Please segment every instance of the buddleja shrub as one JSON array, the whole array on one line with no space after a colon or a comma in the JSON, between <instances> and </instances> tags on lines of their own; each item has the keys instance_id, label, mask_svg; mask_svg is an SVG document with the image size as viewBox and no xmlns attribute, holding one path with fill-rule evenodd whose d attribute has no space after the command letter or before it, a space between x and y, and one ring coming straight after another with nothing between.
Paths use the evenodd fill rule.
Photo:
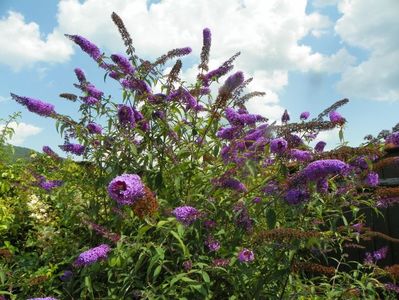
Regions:
<instances>
[{"instance_id":1,"label":"buddleja shrub","mask_svg":"<svg viewBox=\"0 0 399 300\"><path fill-rule=\"evenodd\" d=\"M38 157L33 170L36 181L32 191L52 212L54 222L49 227L53 232L53 239L47 240L45 246L38 241L25 246L20 253L33 252L40 264L21 280L8 280L4 290L14 297L55 297L63 299L286 299L380 297L397 288L392 280L396 271L379 268L376 263L386 255L385 249L367 254L364 262L351 262L346 253L353 247L362 247L360 242L376 234L365 226L363 209L376 207L375 187L378 183L378 175L373 171L371 162L381 156L380 139L355 149L344 146L334 151L324 152L324 141L318 141L314 149L308 145L322 131L340 127L341 132L346 121L336 110L349 100L341 100L311 120L309 112L302 112L299 123L292 123L286 111L279 126L262 116L249 113L245 106L247 99L264 94L260 92L244 94L245 88L252 79L245 79L242 72L233 72L233 63L239 52L216 69L209 71L208 64L211 42L210 29L204 29L199 72L195 83L187 85L178 77L183 64L178 58L168 74L164 75L164 65L169 61L190 53L190 48L173 49L153 62L140 59L136 54L132 40L121 19L114 13L111 17L117 26L127 49L127 56L115 54L108 57L95 45L79 35L66 35L94 60L105 73L107 80L115 80L122 88L122 97L114 100L95 87L81 69L75 69L77 80L75 86L82 94L63 93L59 96L71 101L79 110L81 117L75 120L56 111L53 105L36 99L11 94L13 99L35 113L56 120L57 128L66 140L61 150L84 157L79 164L59 158L48 146L42 148L46 155ZM7 264L8 269L19 273L24 263L16 260ZM220 81L220 87L212 94L211 87ZM384 285L382 278L391 278L390 284ZM389 138L397 141L395 133Z\"/></svg>"}]
</instances>

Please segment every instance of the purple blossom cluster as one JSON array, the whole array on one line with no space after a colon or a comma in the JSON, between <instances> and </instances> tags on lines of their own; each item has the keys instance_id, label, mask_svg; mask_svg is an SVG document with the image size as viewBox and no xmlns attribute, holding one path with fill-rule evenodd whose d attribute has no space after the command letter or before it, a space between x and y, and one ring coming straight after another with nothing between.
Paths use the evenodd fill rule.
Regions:
<instances>
[{"instance_id":1,"label":"purple blossom cluster","mask_svg":"<svg viewBox=\"0 0 399 300\"><path fill-rule=\"evenodd\" d=\"M176 207L172 212L172 213L176 218L179 222L187 226L191 225L195 221L200 218L201 214L197 209L191 206L179 206L181 207Z\"/></svg>"},{"instance_id":2,"label":"purple blossom cluster","mask_svg":"<svg viewBox=\"0 0 399 300\"><path fill-rule=\"evenodd\" d=\"M393 132L393 133L387 136L385 140L386 143L390 143L396 146L399 146L399 132Z\"/></svg>"},{"instance_id":3,"label":"purple blossom cluster","mask_svg":"<svg viewBox=\"0 0 399 300\"><path fill-rule=\"evenodd\" d=\"M59 148L64 151L67 152L80 156L81 155L85 152L85 146L78 144L70 143L66 143L63 145L59 145Z\"/></svg>"},{"instance_id":4,"label":"purple blossom cluster","mask_svg":"<svg viewBox=\"0 0 399 300\"><path fill-rule=\"evenodd\" d=\"M302 112L300 115L300 120L307 120L309 118L310 114L310 112L304 111L306 112Z\"/></svg>"},{"instance_id":5,"label":"purple blossom cluster","mask_svg":"<svg viewBox=\"0 0 399 300\"><path fill-rule=\"evenodd\" d=\"M241 250L238 255L238 260L241 262L251 262L255 260L255 257L254 252L246 248L245 248Z\"/></svg>"},{"instance_id":6,"label":"purple blossom cluster","mask_svg":"<svg viewBox=\"0 0 399 300\"><path fill-rule=\"evenodd\" d=\"M214 79L218 79L229 72L233 67L230 65L227 66L223 65L216 69L212 70L206 74L202 77L203 84L206 88L207 87L210 85L210 81Z\"/></svg>"},{"instance_id":7,"label":"purple blossom cluster","mask_svg":"<svg viewBox=\"0 0 399 300\"><path fill-rule=\"evenodd\" d=\"M56 114L54 107L54 105L47 103L37 99L26 97L16 95L12 93L11 92L11 97L17 102L26 107L30 111L37 114L45 117L49 117Z\"/></svg>"},{"instance_id":8,"label":"purple blossom cluster","mask_svg":"<svg viewBox=\"0 0 399 300\"><path fill-rule=\"evenodd\" d=\"M205 242L205 244L208 248L210 252L217 252L220 248L221 247L220 242L215 239L214 237L210 236L209 235Z\"/></svg>"},{"instance_id":9,"label":"purple blossom cluster","mask_svg":"<svg viewBox=\"0 0 399 300\"><path fill-rule=\"evenodd\" d=\"M130 106L121 104L119 105L118 106L118 111L117 113L119 122L122 126L126 126L131 128L135 127L134 111L133 110Z\"/></svg>"},{"instance_id":10,"label":"purple blossom cluster","mask_svg":"<svg viewBox=\"0 0 399 300\"><path fill-rule=\"evenodd\" d=\"M65 34L65 36L72 40L75 43L85 52L95 60L98 61L101 57L101 52L99 48L94 44L85 38L81 36L77 35L71 35Z\"/></svg>"},{"instance_id":11,"label":"purple blossom cluster","mask_svg":"<svg viewBox=\"0 0 399 300\"><path fill-rule=\"evenodd\" d=\"M38 185L42 188L48 192L55 188L60 186L63 185L63 181L61 180L47 180L43 179L45 180L40 181Z\"/></svg>"},{"instance_id":12,"label":"purple blossom cluster","mask_svg":"<svg viewBox=\"0 0 399 300\"><path fill-rule=\"evenodd\" d=\"M108 257L108 253L111 249L109 245L105 244L102 244L98 246L90 249L80 254L76 260L75 259L74 265L77 267L81 267L90 265L100 260L104 260Z\"/></svg>"},{"instance_id":13,"label":"purple blossom cluster","mask_svg":"<svg viewBox=\"0 0 399 300\"><path fill-rule=\"evenodd\" d=\"M59 156L48 146L43 146L43 148L42 149L44 153L51 157L55 158L59 158Z\"/></svg>"},{"instance_id":14,"label":"purple blossom cluster","mask_svg":"<svg viewBox=\"0 0 399 300\"><path fill-rule=\"evenodd\" d=\"M132 204L144 196L144 185L141 180L139 176L135 174L124 174L114 178L108 185L108 193L111 198L117 202L122 205L130 205Z\"/></svg>"},{"instance_id":15,"label":"purple blossom cluster","mask_svg":"<svg viewBox=\"0 0 399 300\"><path fill-rule=\"evenodd\" d=\"M366 252L365 257L365 261L363 261L367 264L373 264L377 262L378 261L385 259L388 253L389 248L386 246L381 248L380 249L370 253L371 252Z\"/></svg>"},{"instance_id":16,"label":"purple blossom cluster","mask_svg":"<svg viewBox=\"0 0 399 300\"><path fill-rule=\"evenodd\" d=\"M221 178L212 180L212 183L216 186L223 188L227 188L238 192L247 192L247 188L246 188L245 184L234 178L227 177L223 177Z\"/></svg>"},{"instance_id":17,"label":"purple blossom cluster","mask_svg":"<svg viewBox=\"0 0 399 300\"><path fill-rule=\"evenodd\" d=\"M272 153L279 154L283 154L287 149L288 145L287 141L283 138L277 138L270 141L270 150Z\"/></svg>"},{"instance_id":18,"label":"purple blossom cluster","mask_svg":"<svg viewBox=\"0 0 399 300\"><path fill-rule=\"evenodd\" d=\"M112 61L117 64L124 74L128 75L132 75L135 73L135 69L134 68L131 64L129 60L129 59L122 55L118 54L112 54L111 57Z\"/></svg>"},{"instance_id":19,"label":"purple blossom cluster","mask_svg":"<svg viewBox=\"0 0 399 300\"><path fill-rule=\"evenodd\" d=\"M291 149L290 152L290 157L298 161L304 162L309 161L313 159L313 156L311 152L310 151L295 149Z\"/></svg>"},{"instance_id":20,"label":"purple blossom cluster","mask_svg":"<svg viewBox=\"0 0 399 300\"><path fill-rule=\"evenodd\" d=\"M93 122L91 122L85 127L88 129L89 133L94 134L100 134L102 133L102 129L101 125L97 124Z\"/></svg>"},{"instance_id":21,"label":"purple blossom cluster","mask_svg":"<svg viewBox=\"0 0 399 300\"><path fill-rule=\"evenodd\" d=\"M377 186L379 183L379 176L378 174L374 172L369 172L371 173L368 173L364 181L366 185L373 187Z\"/></svg>"},{"instance_id":22,"label":"purple blossom cluster","mask_svg":"<svg viewBox=\"0 0 399 300\"><path fill-rule=\"evenodd\" d=\"M308 192L307 191L300 188L293 188L289 190L286 193L284 198L287 203L292 205L296 205L304 202L309 199L310 196Z\"/></svg>"},{"instance_id":23,"label":"purple blossom cluster","mask_svg":"<svg viewBox=\"0 0 399 300\"><path fill-rule=\"evenodd\" d=\"M322 141L319 141L315 146L314 148L316 152L323 152L326 145L326 142Z\"/></svg>"},{"instance_id":24,"label":"purple blossom cluster","mask_svg":"<svg viewBox=\"0 0 399 300\"><path fill-rule=\"evenodd\" d=\"M345 120L339 113L335 111L331 111L329 114L329 117L331 122L340 124L345 122Z\"/></svg>"},{"instance_id":25,"label":"purple blossom cluster","mask_svg":"<svg viewBox=\"0 0 399 300\"><path fill-rule=\"evenodd\" d=\"M260 115L250 114L246 112L248 111L240 111L236 112L233 108L227 108L225 112L226 119L228 120L231 125L242 126L249 125L253 125L257 122L258 122L267 121L265 120L267 119Z\"/></svg>"},{"instance_id":26,"label":"purple blossom cluster","mask_svg":"<svg viewBox=\"0 0 399 300\"><path fill-rule=\"evenodd\" d=\"M142 80L135 78L128 78L130 79L125 79L121 81L121 85L126 89L128 89L134 91L135 91L139 94L152 94L152 90L150 86L143 80Z\"/></svg>"},{"instance_id":27,"label":"purple blossom cluster","mask_svg":"<svg viewBox=\"0 0 399 300\"><path fill-rule=\"evenodd\" d=\"M314 182L323 178L334 175L345 175L349 169L349 165L342 161L335 159L328 159L324 160L320 160L312 162L309 164L294 177L291 181L292 184L311 182Z\"/></svg>"},{"instance_id":28,"label":"purple blossom cluster","mask_svg":"<svg viewBox=\"0 0 399 300\"><path fill-rule=\"evenodd\" d=\"M286 108L283 114L281 119L282 123L287 123L290 119L290 117Z\"/></svg>"},{"instance_id":29,"label":"purple blossom cluster","mask_svg":"<svg viewBox=\"0 0 399 300\"><path fill-rule=\"evenodd\" d=\"M81 84L83 84L87 82L86 77L83 70L79 68L75 68L74 71L77 78L80 83Z\"/></svg>"},{"instance_id":30,"label":"purple blossom cluster","mask_svg":"<svg viewBox=\"0 0 399 300\"><path fill-rule=\"evenodd\" d=\"M242 72L240 71L229 76L226 80L223 86L220 87L219 92L220 95L228 95L230 94L244 82L244 76Z\"/></svg>"}]
</instances>

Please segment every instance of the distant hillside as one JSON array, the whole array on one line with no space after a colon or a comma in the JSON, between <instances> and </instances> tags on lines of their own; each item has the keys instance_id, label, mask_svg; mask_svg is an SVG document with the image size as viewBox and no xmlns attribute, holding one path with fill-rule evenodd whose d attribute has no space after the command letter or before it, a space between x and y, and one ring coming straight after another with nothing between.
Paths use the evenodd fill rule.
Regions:
<instances>
[{"instance_id":1,"label":"distant hillside","mask_svg":"<svg viewBox=\"0 0 399 300\"><path fill-rule=\"evenodd\" d=\"M3 158L1 159L5 159L13 162L21 158L24 159L29 159L32 152L37 152L33 150L28 148L16 146L9 145L3 147L5 151L5 154Z\"/></svg>"}]
</instances>

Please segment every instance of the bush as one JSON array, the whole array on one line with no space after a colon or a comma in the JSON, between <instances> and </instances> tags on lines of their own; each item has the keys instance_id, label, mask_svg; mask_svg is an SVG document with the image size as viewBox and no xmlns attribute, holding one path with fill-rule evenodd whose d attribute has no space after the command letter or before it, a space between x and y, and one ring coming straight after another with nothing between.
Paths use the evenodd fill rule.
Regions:
<instances>
[{"instance_id":1,"label":"bush","mask_svg":"<svg viewBox=\"0 0 399 300\"><path fill-rule=\"evenodd\" d=\"M169 73L164 75L164 65L171 60L190 53L190 48L173 49L152 63L136 56L130 36L119 17L113 13L112 18L122 35L128 57L114 54L107 58L95 45L78 35L66 35L93 58L105 72L105 78L118 81L122 89L122 102L116 102L94 86L81 69L75 69L81 96L65 92L59 96L78 104L81 115L78 121L57 112L53 105L36 99L11 94L14 99L32 112L55 119L58 130L66 141L61 150L84 157L81 162L61 158L47 146L30 163L2 166L2 210L3 260L0 276L4 294L11 298L51 296L64 299L292 299L376 298L388 295L397 286L383 282L389 272L376 265L385 252L370 253L366 262L354 262L347 259L348 246L354 247L367 237L362 208L376 209L373 188L379 181L370 163L382 154L381 140L376 139L354 149L344 145L332 151L323 151L323 142L319 142L313 150L309 145L321 131L340 127L341 140L346 121L336 110L349 100L340 100L310 121L308 112L301 113L301 121L293 124L285 111L281 125L271 124L262 116L248 113L245 106L247 100L263 92L243 94L251 79L245 80L242 72L235 72L226 79L215 94L210 87L232 70L237 53L215 70L207 70L212 36L208 28L203 31L204 40L197 82L187 86L178 76L183 64L178 58Z\"/></svg>"}]
</instances>

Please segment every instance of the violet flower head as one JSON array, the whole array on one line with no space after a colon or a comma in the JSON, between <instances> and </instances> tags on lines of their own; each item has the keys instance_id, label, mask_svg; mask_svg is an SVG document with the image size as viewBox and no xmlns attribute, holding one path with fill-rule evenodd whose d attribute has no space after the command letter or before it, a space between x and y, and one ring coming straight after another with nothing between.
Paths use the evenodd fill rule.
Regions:
<instances>
[{"instance_id":1,"label":"violet flower head","mask_svg":"<svg viewBox=\"0 0 399 300\"><path fill-rule=\"evenodd\" d=\"M84 96L86 97L82 97L82 101L83 100L85 104L90 105L94 105L98 103L99 101L100 100L96 98L91 96Z\"/></svg>"},{"instance_id":2,"label":"violet flower head","mask_svg":"<svg viewBox=\"0 0 399 300\"><path fill-rule=\"evenodd\" d=\"M108 193L111 198L117 202L122 205L130 205L132 204L144 196L145 192L144 189L144 185L141 180L139 176L135 174L124 174L114 178L108 185Z\"/></svg>"},{"instance_id":3,"label":"violet flower head","mask_svg":"<svg viewBox=\"0 0 399 300\"><path fill-rule=\"evenodd\" d=\"M329 176L336 175L345 175L349 169L349 165L342 161L335 159L328 159L322 160L314 161L309 164L302 170L297 175L294 179L292 183L305 183L311 181L316 181Z\"/></svg>"},{"instance_id":4,"label":"violet flower head","mask_svg":"<svg viewBox=\"0 0 399 300\"><path fill-rule=\"evenodd\" d=\"M379 183L379 175L375 172L371 172L366 176L365 180L365 184L369 186L374 187L378 185Z\"/></svg>"},{"instance_id":5,"label":"violet flower head","mask_svg":"<svg viewBox=\"0 0 399 300\"><path fill-rule=\"evenodd\" d=\"M37 99L26 97L19 96L12 93L11 92L11 97L17 102L21 104L26 107L30 111L39 115L46 117L48 117L56 113L54 109L54 105L47 103Z\"/></svg>"},{"instance_id":6,"label":"violet flower head","mask_svg":"<svg viewBox=\"0 0 399 300\"><path fill-rule=\"evenodd\" d=\"M203 46L207 48L208 50L211 46L211 32L209 28L204 28L203 31Z\"/></svg>"},{"instance_id":7,"label":"violet flower head","mask_svg":"<svg viewBox=\"0 0 399 300\"><path fill-rule=\"evenodd\" d=\"M298 161L299 161L303 162L312 160L313 157L311 152L304 150L295 149L291 149L290 152L290 157Z\"/></svg>"},{"instance_id":8,"label":"violet flower head","mask_svg":"<svg viewBox=\"0 0 399 300\"><path fill-rule=\"evenodd\" d=\"M109 71L109 75L108 73L109 77L110 77L118 81L124 76L120 73L116 71L111 71L110 73Z\"/></svg>"},{"instance_id":9,"label":"violet flower head","mask_svg":"<svg viewBox=\"0 0 399 300\"><path fill-rule=\"evenodd\" d=\"M90 249L80 254L76 260L75 259L74 265L78 267L81 267L90 265L100 260L104 260L108 257L108 253L111 249L109 245L105 244L102 244L98 246Z\"/></svg>"},{"instance_id":10,"label":"violet flower head","mask_svg":"<svg viewBox=\"0 0 399 300\"><path fill-rule=\"evenodd\" d=\"M39 183L39 186L48 192L57 187L61 186L63 183L63 181L61 180L44 180Z\"/></svg>"},{"instance_id":11,"label":"violet flower head","mask_svg":"<svg viewBox=\"0 0 399 300\"><path fill-rule=\"evenodd\" d=\"M83 37L78 35L71 35L65 34L65 36L72 40L74 42L85 52L91 56L94 60L98 61L101 56L101 52L99 48L94 44Z\"/></svg>"},{"instance_id":12,"label":"violet flower head","mask_svg":"<svg viewBox=\"0 0 399 300\"><path fill-rule=\"evenodd\" d=\"M366 255L365 260L364 262L367 264L372 264L377 262L377 261L385 259L387 255L389 247L385 246L371 253L370 252L366 252L365 257Z\"/></svg>"},{"instance_id":13,"label":"violet flower head","mask_svg":"<svg viewBox=\"0 0 399 300\"><path fill-rule=\"evenodd\" d=\"M75 68L74 71L78 80L81 84L87 81L84 73L82 69L78 68Z\"/></svg>"},{"instance_id":14,"label":"violet flower head","mask_svg":"<svg viewBox=\"0 0 399 300\"><path fill-rule=\"evenodd\" d=\"M179 222L187 226L191 225L194 222L201 216L200 212L195 208L190 206L180 206L175 208L172 212L173 214Z\"/></svg>"},{"instance_id":15,"label":"violet flower head","mask_svg":"<svg viewBox=\"0 0 399 300\"><path fill-rule=\"evenodd\" d=\"M142 80L135 78L129 78L131 79L126 79L122 80L121 84L124 88L129 89L133 91L136 91L141 94L145 93L147 94L151 94L152 92L152 90L150 86L143 80Z\"/></svg>"},{"instance_id":16,"label":"violet flower head","mask_svg":"<svg viewBox=\"0 0 399 300\"><path fill-rule=\"evenodd\" d=\"M60 145L59 148L64 151L67 152L80 156L81 155L85 152L85 146L79 144L67 143L63 144L65 145Z\"/></svg>"},{"instance_id":17,"label":"violet flower head","mask_svg":"<svg viewBox=\"0 0 399 300\"><path fill-rule=\"evenodd\" d=\"M89 133L94 134L101 134L102 132L102 127L100 125L93 122L91 122L85 127L88 129Z\"/></svg>"},{"instance_id":18,"label":"violet flower head","mask_svg":"<svg viewBox=\"0 0 399 300\"><path fill-rule=\"evenodd\" d=\"M281 119L282 123L287 123L290 119L290 117L286 108L283 114Z\"/></svg>"},{"instance_id":19,"label":"violet flower head","mask_svg":"<svg viewBox=\"0 0 399 300\"><path fill-rule=\"evenodd\" d=\"M254 252L246 248L243 248L238 255L238 260L241 262L249 262L254 261L255 257Z\"/></svg>"},{"instance_id":20,"label":"violet flower head","mask_svg":"<svg viewBox=\"0 0 399 300\"><path fill-rule=\"evenodd\" d=\"M322 141L319 141L315 146L314 148L316 152L323 152L326 145L326 142Z\"/></svg>"},{"instance_id":21,"label":"violet flower head","mask_svg":"<svg viewBox=\"0 0 399 300\"><path fill-rule=\"evenodd\" d=\"M130 106L124 105L120 104L122 105L118 105L118 115L119 123L122 125L127 126L133 128L135 125L134 111L133 110Z\"/></svg>"},{"instance_id":22,"label":"violet flower head","mask_svg":"<svg viewBox=\"0 0 399 300\"><path fill-rule=\"evenodd\" d=\"M300 115L300 119L303 120L307 120L309 118L310 114L310 112L304 111L306 112L302 112Z\"/></svg>"},{"instance_id":23,"label":"violet flower head","mask_svg":"<svg viewBox=\"0 0 399 300\"><path fill-rule=\"evenodd\" d=\"M225 66L223 65L213 70L204 75L202 79L204 86L209 86L211 80L215 78L217 79L226 74L234 67L232 66Z\"/></svg>"},{"instance_id":24,"label":"violet flower head","mask_svg":"<svg viewBox=\"0 0 399 300\"><path fill-rule=\"evenodd\" d=\"M294 188L287 191L284 198L287 203L292 205L296 205L304 202L309 199L309 195L310 196L308 192L302 189L298 188Z\"/></svg>"},{"instance_id":25,"label":"violet flower head","mask_svg":"<svg viewBox=\"0 0 399 300\"><path fill-rule=\"evenodd\" d=\"M340 124L345 122L345 120L339 113L335 111L331 111L329 114L330 121L334 123L338 123Z\"/></svg>"},{"instance_id":26,"label":"violet flower head","mask_svg":"<svg viewBox=\"0 0 399 300\"><path fill-rule=\"evenodd\" d=\"M270 145L270 151L273 153L277 154L281 154L285 152L287 148L288 144L286 140L282 138L278 138L271 140Z\"/></svg>"},{"instance_id":27,"label":"violet flower head","mask_svg":"<svg viewBox=\"0 0 399 300\"><path fill-rule=\"evenodd\" d=\"M60 276L60 280L66 282L64 281L69 281L72 277L73 276L73 272L69 270L67 270Z\"/></svg>"},{"instance_id":28,"label":"violet flower head","mask_svg":"<svg viewBox=\"0 0 399 300\"><path fill-rule=\"evenodd\" d=\"M88 84L85 88L89 96L93 97L97 99L101 99L102 95L103 97L103 92L97 89L94 85L90 84Z\"/></svg>"},{"instance_id":29,"label":"violet flower head","mask_svg":"<svg viewBox=\"0 0 399 300\"><path fill-rule=\"evenodd\" d=\"M399 146L399 132L393 132L393 133L386 137L385 142L388 143L394 144L395 146Z\"/></svg>"},{"instance_id":30,"label":"violet flower head","mask_svg":"<svg viewBox=\"0 0 399 300\"><path fill-rule=\"evenodd\" d=\"M219 90L219 94L223 95L227 95L231 93L237 88L244 82L244 76L242 72L240 71L238 71L227 78L224 84Z\"/></svg>"},{"instance_id":31,"label":"violet flower head","mask_svg":"<svg viewBox=\"0 0 399 300\"><path fill-rule=\"evenodd\" d=\"M241 129L241 128L237 126L234 126L230 127L223 127L219 129L216 135L217 137L222 139L231 140L237 137L237 135Z\"/></svg>"},{"instance_id":32,"label":"violet flower head","mask_svg":"<svg viewBox=\"0 0 399 300\"><path fill-rule=\"evenodd\" d=\"M118 54L114 54L110 56L114 63L115 63L122 69L123 73L128 74L134 74L135 70L133 66L131 64L129 60L129 59L122 55Z\"/></svg>"},{"instance_id":33,"label":"violet flower head","mask_svg":"<svg viewBox=\"0 0 399 300\"><path fill-rule=\"evenodd\" d=\"M246 187L243 183L236 179L232 178L222 178L217 181L217 185L223 188L226 188L234 190L238 192L247 192L247 188Z\"/></svg>"},{"instance_id":34,"label":"violet flower head","mask_svg":"<svg viewBox=\"0 0 399 300\"><path fill-rule=\"evenodd\" d=\"M43 149L43 152L52 157L58 157L58 155L48 146L43 146L42 151Z\"/></svg>"},{"instance_id":35,"label":"violet flower head","mask_svg":"<svg viewBox=\"0 0 399 300\"><path fill-rule=\"evenodd\" d=\"M221 245L220 245L219 241L215 240L212 236L209 236L205 242L205 244L208 248L210 252L216 252L220 249Z\"/></svg>"}]
</instances>

